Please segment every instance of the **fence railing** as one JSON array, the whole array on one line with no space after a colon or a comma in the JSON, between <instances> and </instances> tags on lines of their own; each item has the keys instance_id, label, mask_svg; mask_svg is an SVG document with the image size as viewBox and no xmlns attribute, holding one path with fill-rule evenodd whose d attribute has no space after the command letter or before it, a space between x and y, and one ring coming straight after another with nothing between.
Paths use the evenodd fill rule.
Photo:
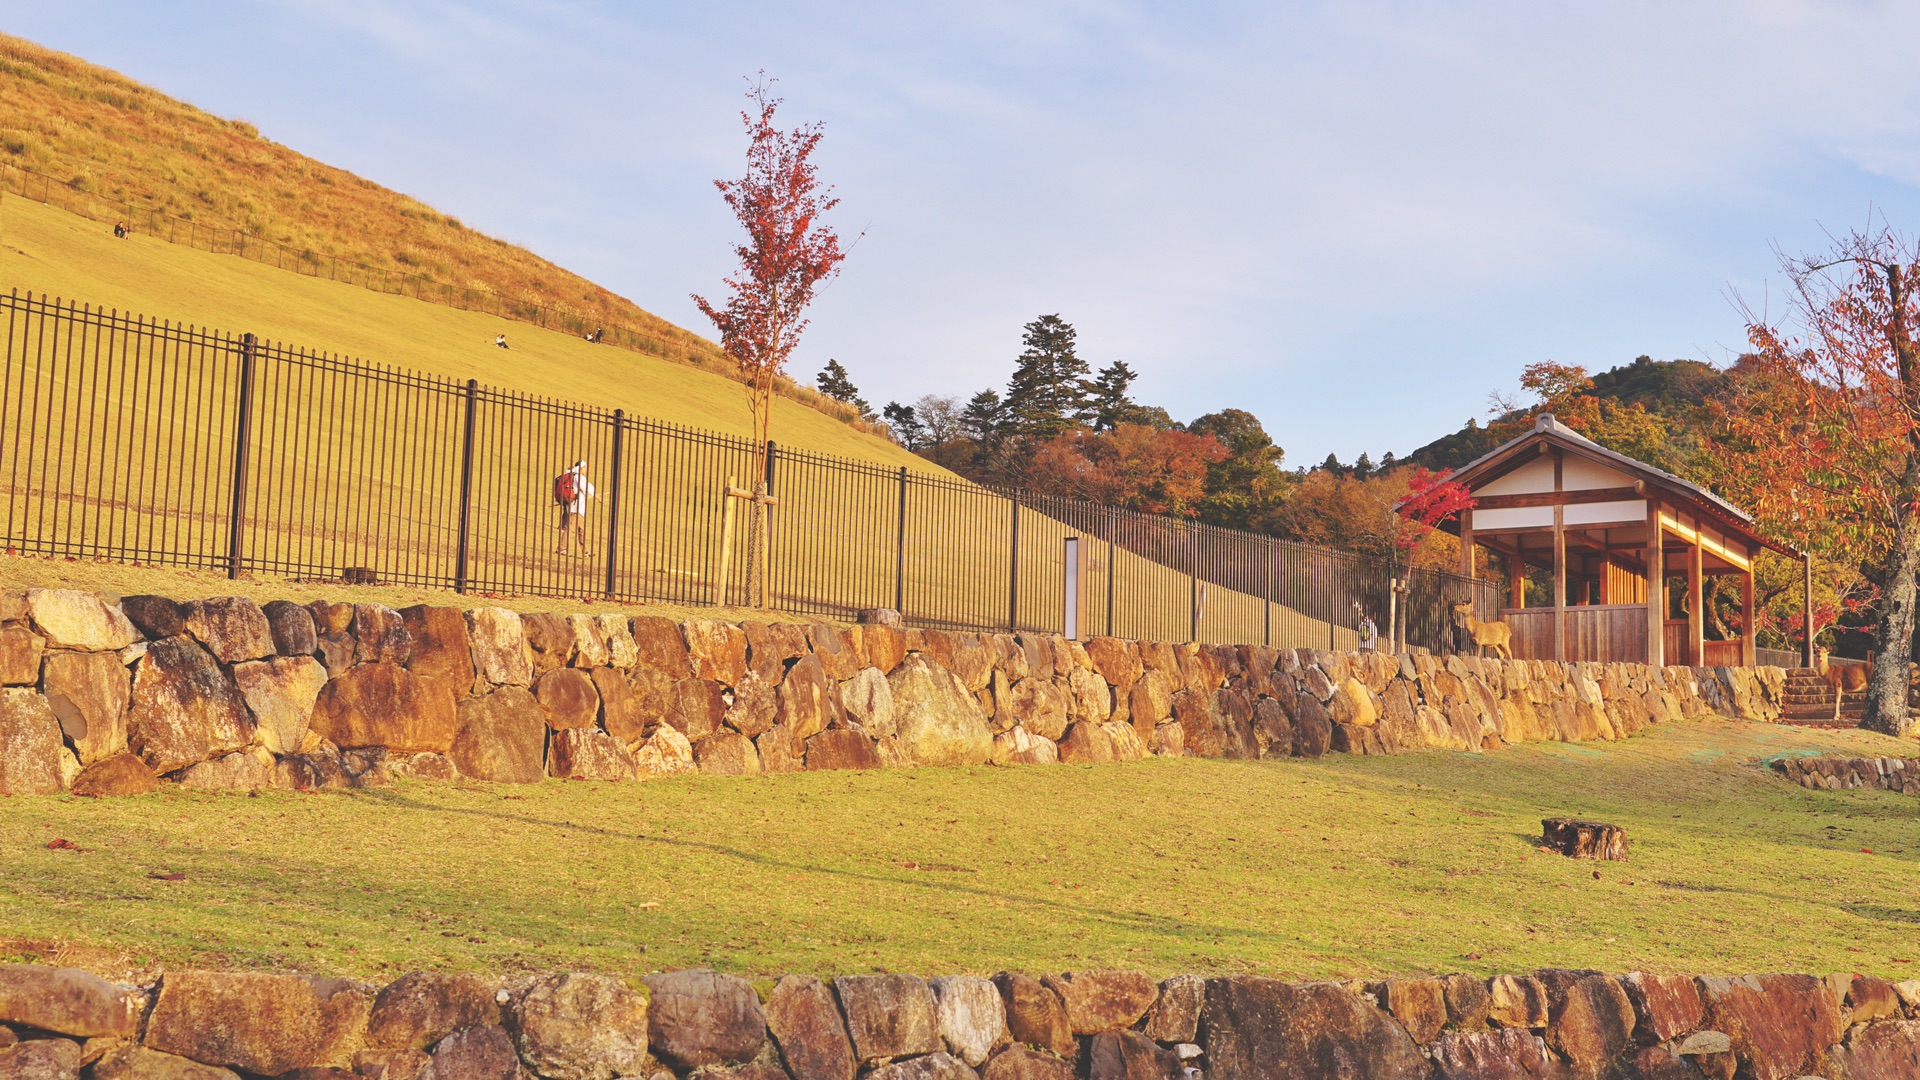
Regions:
<instances>
[{"instance_id":1,"label":"fence railing","mask_svg":"<svg viewBox=\"0 0 1920 1080\"><path fill-rule=\"evenodd\" d=\"M729 545L724 538L729 486L748 483L757 458L749 441L457 379L378 367L283 344L14 293L0 297L6 345L0 376L0 529L9 552L192 566L313 580L392 583L476 593L747 606L745 512ZM1387 628L1389 568L1370 559L1239 531L771 446L764 475L778 504L770 510L769 606L788 612L847 618L866 608L895 607L915 625L984 630L1059 630L1064 603L1064 540L1078 536L1089 550L1082 611L1091 631L1144 639L1354 648L1362 612ZM1496 599L1488 582L1416 570L1405 601L1410 644L1449 650L1448 600L1469 599L1488 611ZM580 459L597 491L587 516L590 552L560 552L554 477Z\"/></svg>"}]
</instances>

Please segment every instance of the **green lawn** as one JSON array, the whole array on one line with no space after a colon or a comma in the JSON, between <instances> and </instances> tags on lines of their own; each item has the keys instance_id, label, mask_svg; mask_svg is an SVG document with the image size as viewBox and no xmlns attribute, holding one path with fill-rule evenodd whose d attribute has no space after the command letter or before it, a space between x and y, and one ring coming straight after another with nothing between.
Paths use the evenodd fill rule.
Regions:
<instances>
[{"instance_id":1,"label":"green lawn","mask_svg":"<svg viewBox=\"0 0 1920 1080\"><path fill-rule=\"evenodd\" d=\"M1884 792L1819 793L1789 785L1752 764L1757 757L1830 746L1883 754L1912 748L1885 738L1714 721L1665 725L1624 744L1523 746L1481 756L1441 753L1260 763L1160 759L1118 766L827 773L746 780L696 777L628 786L553 783L531 788L413 783L359 793L228 795L165 793L127 801L16 797L0 807L0 921L14 937L0 953L88 958L98 967L193 963L286 967L380 978L417 967L492 970L571 967L629 973L701 964L755 976L893 969L928 973L1132 965L1155 972L1250 970L1299 977L1526 970L1545 965L1699 972L1860 970L1899 979L1920 974L1920 803ZM1624 865L1572 862L1535 847L1541 816L1594 815L1628 827L1633 859Z\"/></svg>"}]
</instances>

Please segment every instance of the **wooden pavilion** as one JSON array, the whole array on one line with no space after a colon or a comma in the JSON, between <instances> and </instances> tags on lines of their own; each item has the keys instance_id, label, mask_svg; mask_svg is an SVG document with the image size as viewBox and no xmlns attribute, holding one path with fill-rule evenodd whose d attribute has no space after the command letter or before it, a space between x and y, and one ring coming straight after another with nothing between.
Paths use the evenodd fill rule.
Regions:
<instances>
[{"instance_id":1,"label":"wooden pavilion","mask_svg":"<svg viewBox=\"0 0 1920 1080\"><path fill-rule=\"evenodd\" d=\"M1760 536L1748 514L1697 485L1596 444L1544 414L1529 431L1464 466L1453 477L1471 492L1475 507L1458 515L1462 574L1474 575L1476 545L1505 560L1513 585L1508 604L1496 614L1511 626L1516 658L1710 666L1751 666L1757 662L1752 630L1753 561L1763 546L1797 559L1799 553ZM1742 636L1732 640L1707 640L1702 593L1707 577L1736 577L1740 601ZM1550 574L1550 604L1529 607L1525 584L1529 567ZM1671 617L1668 581L1684 578L1683 618Z\"/></svg>"}]
</instances>

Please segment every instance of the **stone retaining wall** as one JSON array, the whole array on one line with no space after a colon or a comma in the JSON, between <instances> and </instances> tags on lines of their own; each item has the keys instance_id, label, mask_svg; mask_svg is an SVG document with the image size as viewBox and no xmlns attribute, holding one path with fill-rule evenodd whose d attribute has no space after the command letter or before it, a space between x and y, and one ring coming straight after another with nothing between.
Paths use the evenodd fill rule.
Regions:
<instances>
[{"instance_id":1,"label":"stone retaining wall","mask_svg":"<svg viewBox=\"0 0 1920 1080\"><path fill-rule=\"evenodd\" d=\"M380 987L344 979L266 973L168 972L149 985L121 985L77 969L0 966L0 1076L92 1080L234 1080L238 1076L336 1080L611 1080L615 1077L718 1080L1230 1080L1261 1078L1368 1080L1653 1080L1824 1077L1833 1080L1912 1080L1920 1069L1920 982L1891 983L1861 975L1702 977L1550 970L1519 976L1401 979L1372 983L1294 983L1248 976L1150 978L1137 970L943 977L872 973L825 980L793 974L761 985L703 969L662 973L633 982L573 972L505 979L417 972Z\"/></svg>"},{"instance_id":2,"label":"stone retaining wall","mask_svg":"<svg viewBox=\"0 0 1920 1080\"><path fill-rule=\"evenodd\" d=\"M1772 769L1788 779L1806 787L1831 790L1861 788L1878 788L1910 795L1920 795L1920 760L1882 757L1848 757L1836 755L1821 755L1777 759L1771 762Z\"/></svg>"},{"instance_id":3,"label":"stone retaining wall","mask_svg":"<svg viewBox=\"0 0 1920 1080\"><path fill-rule=\"evenodd\" d=\"M1716 714L1761 721L1779 717L1784 670L1517 662L1151 642L778 623L672 622L661 617L521 615L508 610L275 602L220 598L187 602L40 589L0 596L0 793L138 794L164 779L193 788L322 788L380 783L390 776L528 783L548 777L627 781L690 771L743 774L883 766L1098 762L1164 755L1247 758L1393 752L1432 747L1476 751L1518 741L1616 739L1670 717Z\"/></svg>"}]
</instances>

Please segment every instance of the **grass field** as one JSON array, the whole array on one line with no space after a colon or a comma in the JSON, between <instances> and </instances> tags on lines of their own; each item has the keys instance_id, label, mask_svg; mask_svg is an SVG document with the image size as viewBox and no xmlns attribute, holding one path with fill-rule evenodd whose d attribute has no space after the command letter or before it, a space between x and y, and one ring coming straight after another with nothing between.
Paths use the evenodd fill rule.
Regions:
<instances>
[{"instance_id":1,"label":"grass field","mask_svg":"<svg viewBox=\"0 0 1920 1080\"><path fill-rule=\"evenodd\" d=\"M1904 979L1920 973L1920 818L1913 800L1882 792L1811 792L1767 774L1754 759L1833 746L1886 754L1911 748L1882 737L1713 721L1663 725L1623 744L1522 746L1484 755L1446 753L1254 763L1173 759L1109 766L801 774L750 780L696 777L634 785L547 784L529 788L411 783L358 793L227 795L168 792L131 800L12 798L0 817L0 955L58 958L110 970L191 963L284 967L378 978L416 967L494 971L570 967L627 974L701 964L752 976L898 969L922 973L1129 966L1154 971L1255 971L1297 977L1529 970L1542 965L1694 972L1857 971ZM1569 812L1626 825L1633 852L1627 864L1578 863L1538 850L1539 818Z\"/></svg>"}]
</instances>

